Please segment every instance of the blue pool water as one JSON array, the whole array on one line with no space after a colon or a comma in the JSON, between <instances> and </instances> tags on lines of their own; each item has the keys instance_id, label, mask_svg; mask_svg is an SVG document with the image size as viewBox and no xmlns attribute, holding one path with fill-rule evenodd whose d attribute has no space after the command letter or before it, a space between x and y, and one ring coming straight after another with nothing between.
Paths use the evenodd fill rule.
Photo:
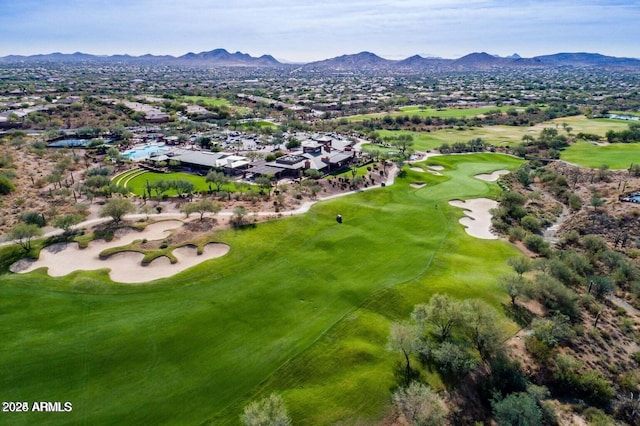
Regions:
<instances>
[{"instance_id":1,"label":"blue pool water","mask_svg":"<svg viewBox=\"0 0 640 426\"><path fill-rule=\"evenodd\" d=\"M92 139L62 139L57 141L47 144L48 147L60 148L69 147L69 148L74 147L85 147L89 145ZM105 139L106 144L112 141L109 139Z\"/></svg>"},{"instance_id":2,"label":"blue pool water","mask_svg":"<svg viewBox=\"0 0 640 426\"><path fill-rule=\"evenodd\" d=\"M123 157L128 158L132 160L141 160L152 157L155 154L159 154L167 151L169 149L162 145L144 145L146 146L138 147L127 150L122 153Z\"/></svg>"}]
</instances>

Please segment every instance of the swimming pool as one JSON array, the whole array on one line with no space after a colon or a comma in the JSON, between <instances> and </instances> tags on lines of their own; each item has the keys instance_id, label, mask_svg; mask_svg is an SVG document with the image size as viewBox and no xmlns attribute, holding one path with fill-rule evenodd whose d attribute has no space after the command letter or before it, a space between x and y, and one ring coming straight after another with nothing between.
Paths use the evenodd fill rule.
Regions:
<instances>
[{"instance_id":1,"label":"swimming pool","mask_svg":"<svg viewBox=\"0 0 640 426\"><path fill-rule=\"evenodd\" d=\"M132 160L137 161L149 158L161 153L168 151L167 147L163 145L144 145L146 146L141 146L124 151L122 154L123 157L128 158Z\"/></svg>"},{"instance_id":2,"label":"swimming pool","mask_svg":"<svg viewBox=\"0 0 640 426\"><path fill-rule=\"evenodd\" d=\"M47 144L48 147L60 148L69 147L69 148L74 147L86 147L91 144L93 139L79 139L63 139L52 142ZM110 139L104 139L104 143L110 143L113 141Z\"/></svg>"}]
</instances>

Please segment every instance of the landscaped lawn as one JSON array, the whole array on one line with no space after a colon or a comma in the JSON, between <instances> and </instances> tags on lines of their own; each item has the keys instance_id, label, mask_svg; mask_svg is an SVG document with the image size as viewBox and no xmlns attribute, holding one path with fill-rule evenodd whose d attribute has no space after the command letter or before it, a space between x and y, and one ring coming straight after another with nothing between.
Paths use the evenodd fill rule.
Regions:
<instances>
[{"instance_id":1,"label":"landscaped lawn","mask_svg":"<svg viewBox=\"0 0 640 426\"><path fill-rule=\"evenodd\" d=\"M640 163L640 142L626 144L622 143L611 144L604 146L599 146L592 143L581 142L572 145L561 152L561 159L571 163L586 167L597 168L604 164L608 165L611 169L628 169L631 165Z\"/></svg>"},{"instance_id":2,"label":"landscaped lawn","mask_svg":"<svg viewBox=\"0 0 640 426\"><path fill-rule=\"evenodd\" d=\"M498 195L498 185L473 178L474 174L519 166L520 160L501 155L479 154L430 158L429 163L444 165L443 177L409 170L394 185L319 203L306 214L245 229L221 231L217 239L230 245L231 253L169 278L145 285L123 285L111 283L104 272L80 272L54 279L41 272L2 275L0 294L3 344L0 353L3 401L72 401L72 413L3 413L3 419L12 424L69 423L112 424L237 424L242 407L250 400L276 392L283 394L295 424L379 423L390 401L390 389L395 385L394 370L402 356L385 350L390 321L406 319L415 303L425 302L437 291L461 298L480 297L498 309L509 300L496 283L496 276L508 270L504 260L519 253L505 241L470 238L457 222L463 211L448 205L450 199ZM421 190L409 186L414 180L428 183ZM425 378L437 387L438 378L424 371ZM505 330L513 331L516 326L505 321ZM337 213L344 217L342 225L334 221Z\"/></svg>"},{"instance_id":3,"label":"landscaped lawn","mask_svg":"<svg viewBox=\"0 0 640 426\"><path fill-rule=\"evenodd\" d=\"M163 173L146 172L138 175L129 180L126 186L131 192L139 196L143 196L146 191L146 187L147 183L152 186L156 182L162 180L170 181L181 180L191 182L194 186L194 192L207 192L209 189L209 184L205 181L205 177L183 172ZM231 182L222 186L222 190L235 192L239 190L235 183ZM172 189L164 193L169 196L176 196L176 191ZM213 190L217 189L213 183L211 186ZM152 190L153 197L156 195L154 190Z\"/></svg>"}]
</instances>

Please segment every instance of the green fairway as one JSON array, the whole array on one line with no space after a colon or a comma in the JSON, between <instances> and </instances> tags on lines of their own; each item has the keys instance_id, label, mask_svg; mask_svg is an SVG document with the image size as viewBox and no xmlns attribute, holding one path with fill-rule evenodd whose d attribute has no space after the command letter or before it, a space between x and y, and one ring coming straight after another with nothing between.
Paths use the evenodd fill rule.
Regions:
<instances>
[{"instance_id":1,"label":"green fairway","mask_svg":"<svg viewBox=\"0 0 640 426\"><path fill-rule=\"evenodd\" d=\"M517 144L522 141L523 136L528 135L535 137L546 127L554 127L564 134L563 122L570 126L572 134L582 133L590 133L600 135L603 139L608 130L620 131L628 128L628 124L622 120L598 119L588 119L583 116L559 118L529 127L507 126L492 126L460 129L454 128L445 129L429 132L415 132L399 130L376 130L382 139L388 136L396 137L402 134L410 134L414 136L414 150L426 151L439 148L444 143L451 144L459 142L466 142L475 138L481 138L494 146L504 146Z\"/></svg>"},{"instance_id":2,"label":"green fairway","mask_svg":"<svg viewBox=\"0 0 640 426\"><path fill-rule=\"evenodd\" d=\"M574 144L562 151L561 155L561 159L571 163L586 167L597 168L605 164L612 169L628 169L631 165L640 163L640 143L630 143L628 144L620 143L603 146L599 146L592 143L581 142Z\"/></svg>"},{"instance_id":3,"label":"green fairway","mask_svg":"<svg viewBox=\"0 0 640 426\"><path fill-rule=\"evenodd\" d=\"M296 424L369 424L381 421L395 383L393 369L402 356L385 351L389 322L408 317L414 304L427 301L434 292L444 292L459 298L480 297L500 310L507 297L496 283L496 276L508 270L504 260L519 253L514 247L500 240L480 240L468 236L458 222L463 212L447 204L450 199L498 196L498 185L473 178L474 174L518 167L521 161L504 155L478 154L430 158L427 164L444 165L443 177L410 170L393 185L319 203L306 214L245 229L221 231L216 239L230 245L231 252L173 277L144 285L112 284L104 272L78 273L53 279L40 272L3 275L0 286L3 343L0 353L3 401L72 401L72 413L2 413L4 422L14 424L163 424L238 424L238 415L249 400L275 392L282 394ZM428 184L419 190L410 186L415 180ZM425 378L437 386L437 378L426 373ZM337 213L344 217L342 225L334 221ZM505 328L513 332L514 325L505 322Z\"/></svg>"},{"instance_id":4,"label":"green fairway","mask_svg":"<svg viewBox=\"0 0 640 426\"><path fill-rule=\"evenodd\" d=\"M232 107L229 101L225 99L218 98L214 98L202 96L182 96L181 100L196 104L202 105L204 107L221 107L219 106Z\"/></svg>"},{"instance_id":5,"label":"green fairway","mask_svg":"<svg viewBox=\"0 0 640 426\"><path fill-rule=\"evenodd\" d=\"M431 117L442 118L453 118L472 117L498 111L504 112L513 107L505 107L507 106L498 107L456 108L437 109L419 106L406 106L394 111L361 115L346 117L349 121L362 121L366 119L381 118L388 115L392 117L402 116L406 115L410 116L417 116L421 118Z\"/></svg>"},{"instance_id":6,"label":"green fairway","mask_svg":"<svg viewBox=\"0 0 640 426\"><path fill-rule=\"evenodd\" d=\"M191 103L200 105L205 108L210 108L217 107L215 108L225 107L229 109L236 114L242 115L246 114L250 112L250 108L236 106L227 100L222 98L215 98L203 96L182 96L180 99L183 101Z\"/></svg>"}]
</instances>

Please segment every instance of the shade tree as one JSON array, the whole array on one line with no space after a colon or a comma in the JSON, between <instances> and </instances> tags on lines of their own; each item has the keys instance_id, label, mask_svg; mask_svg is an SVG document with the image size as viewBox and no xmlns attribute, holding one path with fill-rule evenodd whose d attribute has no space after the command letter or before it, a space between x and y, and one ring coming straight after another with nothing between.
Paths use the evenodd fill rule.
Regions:
<instances>
[{"instance_id":1,"label":"shade tree","mask_svg":"<svg viewBox=\"0 0 640 426\"><path fill-rule=\"evenodd\" d=\"M102 208L100 212L100 217L111 217L113 221L117 223L121 221L124 215L135 211L135 205L129 200L125 198L110 198L105 204Z\"/></svg>"},{"instance_id":2,"label":"shade tree","mask_svg":"<svg viewBox=\"0 0 640 426\"><path fill-rule=\"evenodd\" d=\"M399 389L394 392L392 398L394 406L398 414L404 416L404 421L410 425L431 426L440 426L444 423L447 412L443 400L427 386L421 383L414 381L407 386Z\"/></svg>"}]
</instances>

